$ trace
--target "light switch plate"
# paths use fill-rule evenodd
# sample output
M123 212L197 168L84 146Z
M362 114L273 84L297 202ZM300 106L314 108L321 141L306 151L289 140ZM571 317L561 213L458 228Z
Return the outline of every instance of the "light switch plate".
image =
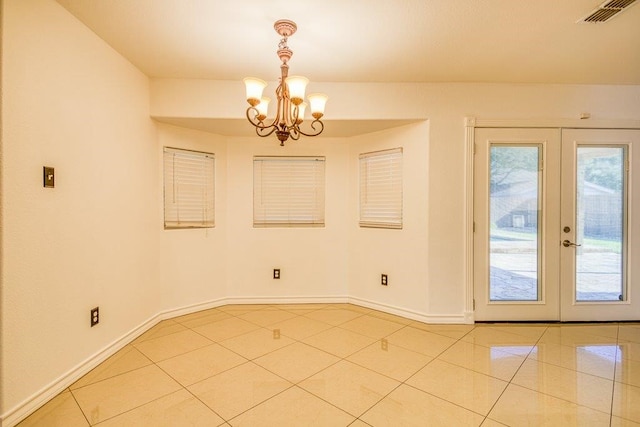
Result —
M54 168L52 167L43 166L43 186L46 188L54 188L55 184L55 179Z

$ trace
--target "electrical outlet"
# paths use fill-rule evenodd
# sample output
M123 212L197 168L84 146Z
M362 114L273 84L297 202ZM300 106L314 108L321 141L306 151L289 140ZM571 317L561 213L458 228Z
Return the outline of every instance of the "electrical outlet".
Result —
M91 320L90 318L91 324L91 328L99 323L99 307L94 307L96 308L91 309L90 315L91 313Z
M388 278L387 274L381 274L381 285L386 286L388 285Z
M273 269L273 279L280 279L280 269Z

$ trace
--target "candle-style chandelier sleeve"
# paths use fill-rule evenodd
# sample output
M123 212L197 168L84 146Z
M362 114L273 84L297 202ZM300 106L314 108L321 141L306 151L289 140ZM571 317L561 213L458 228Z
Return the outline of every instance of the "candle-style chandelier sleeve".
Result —
M324 129L324 125L321 120L328 97L324 94L317 93L307 95L308 103L304 102L306 86L310 80L301 76L288 76L288 62L294 53L287 45L288 37L296 33L297 27L293 21L287 20L277 20L274 25L275 30L282 38L278 46L277 54L281 61L281 76L276 91L276 116L269 124L265 123L270 98L261 96L267 84L264 80L248 77L244 79L247 101L250 105L246 112L247 119L255 127L257 135L266 137L275 133L282 147L287 139L298 140L301 135L310 136L318 136ZM304 119L305 110L308 105L314 119L310 124L310 130L303 131L300 127Z

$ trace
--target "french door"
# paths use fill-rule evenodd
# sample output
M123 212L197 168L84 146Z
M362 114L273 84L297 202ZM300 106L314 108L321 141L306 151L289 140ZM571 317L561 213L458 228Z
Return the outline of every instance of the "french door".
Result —
M633 130L553 129L516 129L480 128L475 131L474 188L474 294L475 320L640 320L640 280L632 280L632 273L640 274L640 236L636 237L640 221L640 173L633 173L633 165L640 165L640 131Z

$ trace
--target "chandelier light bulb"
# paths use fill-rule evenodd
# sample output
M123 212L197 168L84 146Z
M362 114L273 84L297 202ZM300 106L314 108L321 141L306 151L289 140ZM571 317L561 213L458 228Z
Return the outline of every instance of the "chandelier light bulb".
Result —
M299 124L303 122L304 118L305 111L307 106L307 102L302 102L301 104L297 105L298 106L292 104L291 107L291 114L294 119L296 124ZM298 112L297 117L295 113L297 107Z
M263 80L256 78L252 77L248 77L243 80L245 84L246 92L246 98L248 103L253 107L259 104L262 97L263 90L267 86L267 82Z
M316 119L320 119L324 114L325 106L328 99L327 95L320 93L309 94L308 98L310 105L311 115Z
M258 120L263 121L267 116L268 107L270 100L270 98L266 97L261 98L261 99L259 104L255 106L258 111L258 115L257 116Z
M286 83L289 89L289 93L291 100L292 104L298 105L303 102L305 97L305 93L306 87L309 82L308 79L302 76L291 76L286 78Z

